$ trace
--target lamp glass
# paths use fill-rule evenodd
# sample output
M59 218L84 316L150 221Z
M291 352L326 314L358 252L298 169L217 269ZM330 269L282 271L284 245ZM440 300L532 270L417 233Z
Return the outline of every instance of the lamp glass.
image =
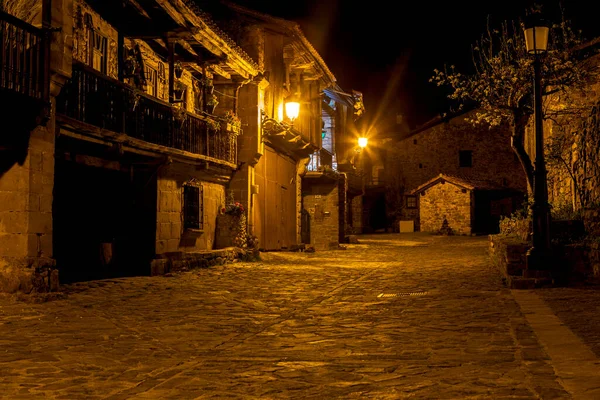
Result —
M366 147L368 143L368 139L365 137L359 137L358 142L358 144L360 148L364 148Z
M526 47L528 53L533 54L538 54L545 53L547 50L549 30L548 26L533 26L525 29L524 31L525 35Z
M296 119L298 117L300 109L300 103L296 102L286 102L285 105L285 109L287 117L291 119L292 121Z

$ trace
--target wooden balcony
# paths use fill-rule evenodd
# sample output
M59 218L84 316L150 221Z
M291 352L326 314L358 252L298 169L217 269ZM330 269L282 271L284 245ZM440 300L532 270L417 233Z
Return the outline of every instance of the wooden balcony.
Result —
M207 157L217 161L223 161L233 164L237 164L237 134L229 124L217 117L202 116L183 111L179 112L169 104L132 88L128 85L106 76L85 65L77 64L73 67L72 78L63 88L57 100L57 112L67 117L99 128L103 130L121 134L150 143Z
M7 13L0 11L0 94L2 98L2 108L0 112L4 125L9 125L13 122L23 128L30 129L46 120L48 115L49 105L49 74L48 53L49 49L46 31L31 25ZM21 118L14 117L19 114Z

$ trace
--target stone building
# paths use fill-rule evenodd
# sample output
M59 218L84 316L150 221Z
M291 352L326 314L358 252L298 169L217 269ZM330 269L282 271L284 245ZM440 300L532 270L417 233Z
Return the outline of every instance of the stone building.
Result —
M304 244L319 249L336 248L343 238L349 216L346 207L348 189L357 186L348 182L347 175L336 170L338 162L346 163L353 122L362 112L362 96L357 93L346 93L336 84L336 78L296 23L227 2L206 4L221 28L237 40L245 51L255 59L264 74L258 85L247 85L240 90L240 116L250 116L240 138L239 159L243 165L233 176L231 189L250 211L248 218L250 234L257 237L261 250L295 249ZM293 119L286 113L285 104L292 101L300 104L298 116ZM350 191L350 201L357 202L355 193ZM261 119L255 118L258 110Z
M434 190L441 192L440 174L455 177L465 182L485 182L486 187L502 188L506 199L499 198L497 192L492 198L476 196L476 202L486 199L485 204L473 205L478 210L493 209L498 211L498 215L489 214L490 218L497 219L499 215L508 215L522 206L524 195L527 191L525 175L517 158L512 151L510 143L511 133L507 127L474 127L467 119L474 110L446 118L436 118L402 137L389 146L386 156L385 169L388 180L386 184L388 200L385 204L395 212L394 227L401 221L413 221L415 230L437 230L442 226L443 220L441 210L436 221L431 221L431 216L422 214L432 209L430 203L424 210L419 207L423 202L423 187L436 183ZM492 224L482 224L476 227L471 225L472 232L483 233L490 233L498 230ZM436 201L439 211L445 207L443 196ZM478 185L471 187L465 184L463 188L472 192ZM425 226L420 226L424 219L428 221ZM465 228L451 228L466 232ZM389 198L398 199L393 203Z
M515 200L522 200L522 193L512 191L504 186L496 185L487 181L480 181L473 179L461 178L445 174L440 175L424 183L410 193L419 197L419 216L420 230L424 232L437 232L445 234L458 234L465 235L495 232L498 228L500 217L515 207Z
M62 281L165 272L176 260L192 259L214 248L217 218L227 203L226 189L234 172L238 170L237 137L241 133L235 95L241 85L250 83L261 74L256 63L190 1L150 1L141 5L100 1L61 0L43 3L41 26L53 29L46 32L2 13L0 18L8 33L7 40L26 37L29 45L3 47L2 58L16 63L11 75L2 67L2 102L32 112L25 124L13 120L14 139L2 145L0 180L0 280L3 290L46 290ZM22 78L34 72L37 78L32 82ZM7 108L5 116L14 115L15 110Z

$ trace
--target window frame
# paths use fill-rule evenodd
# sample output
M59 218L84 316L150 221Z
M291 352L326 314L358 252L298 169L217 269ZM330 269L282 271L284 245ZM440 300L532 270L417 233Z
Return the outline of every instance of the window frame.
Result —
M144 65L145 71L144 71L146 82L146 93L151 96L158 98L159 94L158 89L159 89L158 80L158 71L155 69L147 65Z
M418 208L418 204L417 197L416 195L406 195L406 208L409 209L414 209ZM411 201L409 200L414 200L414 205L411 205Z
M471 150L459 150L459 168L472 168L473 166L473 151ZM467 160L465 157L468 155L468 162L466 162Z
M182 211L181 209L182 217L182 221L183 229L187 231L196 231L200 232L204 230L204 188L202 184L196 183L185 183L182 188ZM196 203L191 201L197 195Z
M107 74L108 68L108 37L104 35L97 29L90 27L89 30L88 57L89 66L98 71L104 74ZM96 67L96 55L100 56L99 57L99 67ZM102 43L98 49L97 45L98 43Z

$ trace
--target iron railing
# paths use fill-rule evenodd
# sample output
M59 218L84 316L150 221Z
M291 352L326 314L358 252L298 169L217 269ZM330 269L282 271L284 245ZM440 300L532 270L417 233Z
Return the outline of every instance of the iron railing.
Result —
M46 102L49 100L49 82L48 45L46 32L0 10L0 89L11 91Z
M226 130L227 124L217 118L196 115L188 112L179 112L170 105L151 96L135 90L130 86L102 74L85 65L77 63L73 68L72 78L63 88L57 100L57 112L73 119L117 133L123 133L131 137L143 140L147 142L214 158L233 163L237 163L237 135ZM215 123L220 123L221 129L214 129Z

